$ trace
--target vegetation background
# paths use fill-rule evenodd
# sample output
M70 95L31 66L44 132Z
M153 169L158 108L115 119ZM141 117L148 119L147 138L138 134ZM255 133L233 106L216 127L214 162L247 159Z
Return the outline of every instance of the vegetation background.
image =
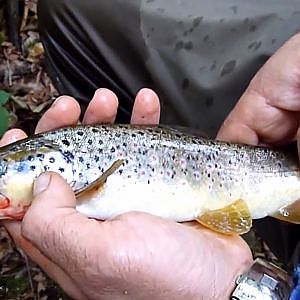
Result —
M37 0L0 0L0 136L9 128L16 127L21 128L29 134L33 133L37 121L41 115L51 104L58 94L44 69L44 51L40 41L37 26L37 17L36 10ZM43 271L27 258L23 252L17 248L3 227L0 226L0 299L37 299L41 300L52 299L69 299L62 292L47 276ZM266 257L276 263L280 264L261 239L256 236L252 230L245 238L249 244L255 257Z

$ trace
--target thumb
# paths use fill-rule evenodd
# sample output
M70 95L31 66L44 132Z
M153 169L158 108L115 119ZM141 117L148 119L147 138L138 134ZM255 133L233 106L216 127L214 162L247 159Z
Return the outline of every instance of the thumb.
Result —
M40 175L36 180L34 184L33 191L33 201L32 206L36 209L39 207L43 209L46 207L49 209L62 208L75 208L76 202L75 196L71 188L63 178L59 174L52 172L45 172ZM44 214L46 213L44 210Z

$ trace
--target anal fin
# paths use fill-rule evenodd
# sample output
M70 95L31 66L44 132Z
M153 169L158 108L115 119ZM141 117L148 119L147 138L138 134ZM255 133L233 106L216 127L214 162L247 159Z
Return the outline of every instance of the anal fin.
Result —
M273 217L280 220L286 221L291 223L300 224L300 200L298 200L296 201L290 205L283 207L278 210L278 212L271 216Z
M88 198L88 196L94 194L92 193L96 192L104 186L105 182L110 175L111 175L122 165L123 161L124 160L116 160L107 170L103 172L99 178L98 178L93 182L87 186L83 188L76 191L75 194L76 198L82 198L80 197Z
M205 212L195 219L204 226L219 233L231 235L232 234L236 234L240 235L245 233L249 231L252 226L252 220L250 212L247 205L243 200L240 199L222 208L215 210L209 210Z

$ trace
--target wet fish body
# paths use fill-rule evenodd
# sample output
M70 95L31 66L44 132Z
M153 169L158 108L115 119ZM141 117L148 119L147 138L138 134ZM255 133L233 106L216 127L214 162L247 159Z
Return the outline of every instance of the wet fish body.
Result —
M32 199L32 185L35 178L43 171L54 171L63 176L78 196L77 210L90 217L103 220L128 211L142 211L172 219L179 222L197 220L212 228L226 233L241 232L249 229L249 219L261 218L280 212L282 217L289 219L291 211L284 209L300 199L300 176L297 156L292 153L271 149L224 143L186 134L174 129L158 126L154 127L121 125L98 125L70 127L40 134L32 138L4 147L0 154L0 191L2 195L2 207L6 207L3 201L9 201L9 206L0 210L0 218L15 218L22 215ZM115 162L121 162L116 168ZM103 176L110 171L109 176Z

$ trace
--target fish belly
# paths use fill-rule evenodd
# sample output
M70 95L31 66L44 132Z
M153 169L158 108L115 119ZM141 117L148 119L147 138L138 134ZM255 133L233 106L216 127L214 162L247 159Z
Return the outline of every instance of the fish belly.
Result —
M125 179L120 176L110 176L102 189L92 195L92 197L84 198L84 196L78 199L76 209L81 213L87 216L101 220L105 220L120 214L132 211L144 212L173 220L179 222L194 220L201 211L201 200L197 191L186 182L178 183L165 183L159 180L153 181L149 184L140 180L132 178Z

